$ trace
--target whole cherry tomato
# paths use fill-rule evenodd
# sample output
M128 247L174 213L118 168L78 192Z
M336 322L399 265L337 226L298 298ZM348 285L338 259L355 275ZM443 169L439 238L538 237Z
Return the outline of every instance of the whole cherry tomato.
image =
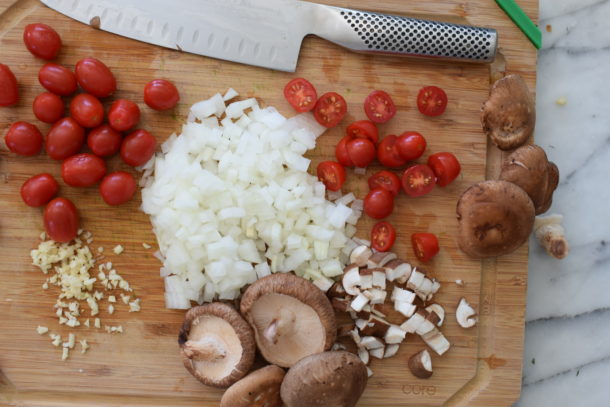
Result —
M427 194L433 190L436 182L436 178L433 171L429 166L422 164L417 164L407 169L404 173L402 179L403 190L408 195L412 197L418 197Z
M113 129L108 124L104 124L90 131L87 137L87 145L95 155L102 157L107 157L115 154L120 150L122 139L122 137L120 133Z
M354 166L354 164L349 156L347 148L347 144L352 138L348 136L344 136L337 145L335 149L335 155L339 163L345 167L350 167Z
M354 138L347 142L347 152L351 160L356 167L363 168L367 167L375 158L376 154L375 144L368 138Z
M367 194L364 200L364 212L373 219L382 219L388 216L392 213L394 206L394 198L391 192L384 188L375 188Z
M32 156L38 154L41 150L43 142L43 138L41 133L35 125L25 122L20 121L12 124L5 136L5 142L10 151L23 156Z
M398 150L397 142L398 138L394 135L388 135L382 140L378 146L377 153L377 158L381 164L387 167L394 168L399 167L405 164L406 160L402 158Z
M133 166L139 166L145 164L153 155L157 145L156 139L148 131L139 129L131 133L123 140L120 151L121 157L126 164Z
M383 221L375 224L372 230L371 237L371 246L379 252L386 252L390 250L395 242L396 237L396 233L394 227L390 223Z
M62 177L65 183L74 187L88 187L94 185L102 179L106 173L106 166L104 160L93 154L84 153L71 156L62 162L61 171Z
M50 201L58 192L59 186L56 180L49 173L43 173L34 176L25 181L20 190L21 196L26 205L33 207L39 207L44 205Z
M428 233L414 233L411 238L413 249L417 258L422 262L426 262L433 258L439 251L439 243L437 238L434 234Z
M48 155L53 159L58 160L63 160L77 153L83 146L85 138L85 133L83 128L73 119L67 117L60 120L54 124L47 135L45 147Z
M64 113L64 104L61 98L55 94L48 92L43 92L36 97L33 103L33 111L35 116L41 121L45 123L53 124L63 117Z
M424 115L433 117L443 114L446 109L448 101L447 95L441 88L434 86L428 86L420 89L417 99L417 105L420 112Z
M70 104L70 113L73 119L83 127L88 128L93 128L99 126L102 122L104 118L104 108L98 98L86 93L82 93L73 98Z
M319 180L323 182L327 189L331 191L339 191L342 187L345 182L346 176L345 170L343 166L337 162L329 161L325 161L318 164L317 169L317 175Z
M76 207L69 199L61 198L56 198L49 202L45 208L43 218L46 232L54 241L61 242L69 242L77 236L80 221Z
M441 152L429 156L428 160L428 164L432 169L437 179L437 184L442 187L447 186L457 178L461 171L461 166L454 154L447 152Z
M111 95L116 89L116 79L108 67L102 62L94 58L84 58L77 62L75 69L76 77L79 85L87 92L98 98L103 98Z
M13 73L7 65L0 64L0 106L10 106L14 105L18 102L19 96L18 86L16 78Z
M108 120L111 127L118 131L126 131L134 127L140 121L140 110L137 104L131 101L124 99L119 99L114 101L110 108L108 115Z
M390 120L396 113L396 107L390 95L383 91L379 90L376 90L367 96L364 103L364 109L367 116L370 120L376 123L384 123Z
M27 25L24 30L23 39L27 49L36 57L47 60L51 60L55 58L59 52L62 44L61 39L57 32L49 26L41 23Z
M306 112L310 111L315 107L317 100L317 93L315 87L310 82L303 78L295 78L286 84L284 91L284 96L291 106L298 112Z
M369 189L372 190L379 187L384 188L391 192L395 198L399 193L401 188L401 182L399 177L395 174L387 170L383 170L371 176L368 180Z
M77 82L74 73L66 67L53 63L46 63L40 70L38 76L39 81L42 86L49 91L57 95L66 96L73 94L77 88Z
M321 96L318 100L314 108L314 116L318 123L323 126L328 128L335 127L344 117L347 112L347 104L344 98L340 95L334 92L330 92Z
M119 205L128 201L131 200L137 189L136 182L133 176L129 173L120 171L109 174L105 176L100 185L100 193L104 201L109 205Z
M367 120L362 120L351 123L347 128L346 131L348 137L368 138L374 143L378 143L378 130L374 122Z
M399 153L403 159L408 161L412 161L416 160L422 156L426 148L427 144L426 140L420 133L412 131L413 132L405 132L399 136L397 142L397 146Z

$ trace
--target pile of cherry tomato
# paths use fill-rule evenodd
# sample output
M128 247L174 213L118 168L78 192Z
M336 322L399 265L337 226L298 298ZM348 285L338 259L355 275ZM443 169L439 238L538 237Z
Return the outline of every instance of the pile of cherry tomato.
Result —
M400 176L389 170L382 170L369 178L368 183L370 191L364 199L364 210L367 215L375 219L384 219L394 211L394 200L401 190L410 197L419 197L427 194L433 190L435 186L445 187L455 180L461 171L459 161L452 153L442 152L430 155L426 164L408 164L419 159L425 153L427 142L422 134L409 130L398 136L389 134L380 140L379 134L376 124L387 122L395 116L396 108L391 96L382 90L375 90L364 100L364 111L369 120L359 120L347 126L345 135L338 143L335 150L336 161L321 162L317 168L317 175L330 191L340 191L346 179L345 167L367 168L375 159L389 169L397 169L408 165ZM333 92L324 95L318 99L314 86L303 78L297 78L287 84L284 91L286 99L299 112L313 111L314 116L319 123L327 127L333 127L340 123L348 110L344 98ZM446 93L440 87L428 86L421 89L417 98L418 111L427 116L439 116L445 111L448 101ZM416 256L422 261L428 261L439 252L438 240L435 235L428 233L417 233L412 235L412 243ZM379 251L390 251L395 241L397 232L389 222L381 221L373 227L371 238L372 246Z
M99 189L102 199L109 205L119 205L130 200L136 192L136 182L132 174L122 171L108 173L104 159L118 153L124 162L131 166L143 166L152 156L157 146L156 139L147 130L135 129L140 120L140 108L132 101L124 99L114 100L106 116L101 99L109 97L117 90L116 80L110 69L102 62L94 58L84 58L77 62L73 73L68 67L51 62L44 63L39 72L39 82L47 91L38 95L33 102L33 112L37 119L52 126L44 139L36 125L21 121L12 124L5 136L5 143L10 150L19 155L30 156L39 154L44 147L50 158L61 161L61 175L64 182L71 187L89 187L100 183ZM23 200L28 206L37 207L46 206L44 212L44 225L49 236L56 241L67 242L75 237L79 228L79 217L75 205L67 199L58 197L59 184L50 174L44 173L33 176L22 185L21 194ZM27 49L38 58L52 61L61 50L61 38L54 29L39 23L26 26L23 37ZM160 78L148 83L144 90L144 102L154 110L165 110L173 108L179 100L178 89L170 82ZM0 64L0 106L13 106L19 101L17 80L8 66ZM68 97L77 92L79 86L83 91L72 98L69 104L69 116L64 117L65 104L61 97ZM91 152L80 153L85 143Z

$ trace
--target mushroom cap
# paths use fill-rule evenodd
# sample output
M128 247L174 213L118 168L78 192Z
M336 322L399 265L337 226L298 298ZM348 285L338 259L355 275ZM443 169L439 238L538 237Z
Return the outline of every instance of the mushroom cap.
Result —
M481 114L481 120L484 131L501 150L511 150L523 144L532 136L535 126L536 118L535 103L534 99L522 77L518 75L509 75L493 83L489 99L484 103Z
M284 370L277 366L273 365L269 365L251 373L240 380L227 389L223 395L220 403L220 407L281 407L280 387L285 375Z
M283 367L290 367L304 357L330 349L336 338L336 322L333 308L329 300L321 290L309 281L290 273L276 273L260 279L248 287L242 297L240 308L242 314L253 328L258 349L268 362Z
M510 253L515 250L525 242L532 230L535 217L533 204L526 192L515 184L505 181L484 181L473 185L463 193L457 205L457 215L459 223L458 238L458 243L462 251L472 257L481 258L499 256Z
M308 356L290 368L285 377L281 387L281 398L287 407L351 407L356 405L366 386L368 378L366 366L356 355L343 351L331 351Z
M536 145L527 145L519 148L509 155L502 165L501 173L499 179L511 182L519 186L529 195L533 202L535 207L535 212L537 215L545 212L551 207L553 194L558 185L559 179L559 172L557 166L553 163L548 161L547 155L543 149Z
M184 365L189 372L203 384L214 387L225 388L231 385L246 375L252 366L256 350L256 346L252 329L233 306L223 303L217 302L191 308L186 314L184 322L179 335L179 342Z

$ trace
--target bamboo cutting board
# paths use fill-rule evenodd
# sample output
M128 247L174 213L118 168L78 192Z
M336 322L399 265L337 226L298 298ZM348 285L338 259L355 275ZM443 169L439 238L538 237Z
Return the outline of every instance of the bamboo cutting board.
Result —
M455 183L416 200L401 196L390 219L399 233L395 250L402 258L413 259L409 241L410 233L430 231L440 236L441 254L425 268L444 284L435 299L449 311L443 331L453 345L444 357L433 356L434 374L430 380L415 379L407 370L406 359L425 345L411 336L395 358L371 362L374 373L358 406L467 406L506 407L517 399L520 391L527 268L527 247L498 260L473 261L457 250L455 208L459 195L472 183L497 175L501 155L482 135L478 112L489 91L490 66L421 61L357 55L313 37L305 40L296 74L281 73L172 51L101 32L71 20L33 0L0 0L0 62L10 66L19 80L21 97L18 107L0 109L0 130L3 134L14 120L37 122L44 134L49 127L35 121L30 102L43 90L36 77L42 63L27 52L21 40L24 25L40 21L55 27L64 43L58 62L72 68L81 57L93 56L105 62L115 73L120 88L116 95L138 102L143 112L141 126L153 132L160 142L179 129L191 104L233 86L244 96L256 96L263 104L276 106L284 115L294 114L281 96L284 82L301 75L316 85L320 93L333 90L345 95L350 111L342 126L323 134L311 156L314 165L334 156L334 147L349 121L365 118L361 104L368 92L383 88L393 96L399 112L391 122L379 127L382 136L415 129L426 135L429 145L426 154L450 150L462 161L463 173ZM60 194L73 200L80 211L83 227L93 233L92 251L103 245L106 256L142 299L142 312L130 313L120 305L113 316L101 311L102 324L124 326L125 334L112 336L94 328L58 326L53 307L57 292L40 288L46 277L30 264L29 251L37 245L42 226L41 210L27 207L20 201L19 188L29 176L48 171L59 179L59 165L43 154L32 158L17 157L0 145L0 326L0 402L22 406L217 406L222 392L201 385L181 366L176 339L183 312L163 309L163 281L158 277L159 263L152 255L155 241L147 217L138 210L139 198L119 208L106 207L95 188L77 190L62 184ZM408 3L400 0L328 0L319 2L374 11L427 17L492 27L499 30L501 54L496 69L522 74L534 90L536 54L530 43L491 0L412 0ZM142 101L143 84L157 76L173 80L181 91L181 103L174 112L156 113L147 108ZM421 116L414 105L417 92L423 85L441 85L449 95L449 108L443 116L432 119ZM60 361L60 350L51 346L49 338L35 333L40 324L65 337L70 331L93 346L85 356L74 350L68 362ZM480 321L476 328L464 330L455 323L454 312L461 296L480 309ZM347 188L361 198L367 193L366 178L349 172ZM530 16L537 19L537 0L518 1ZM373 222L363 217L357 235L367 237ZM127 169L116 156L109 161L109 170ZM112 248L121 243L126 251L119 256L112 255ZM154 245L152 250L143 249L142 242ZM454 283L458 278L466 282L462 288ZM380 169L372 166L366 176Z

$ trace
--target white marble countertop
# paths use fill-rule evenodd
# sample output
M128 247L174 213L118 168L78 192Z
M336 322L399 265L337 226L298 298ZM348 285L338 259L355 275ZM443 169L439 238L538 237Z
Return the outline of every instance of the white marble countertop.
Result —
M543 30L543 47L539 54L537 100L538 118L535 142L542 146L560 169L561 179L550 213L560 213L565 216L564 225L571 248L569 256L562 261L551 259L534 240L530 245L529 280L522 397L515 407L610 407L610 208L610 78L610 0L540 0L540 26ZM555 101L562 96L568 100L566 106L559 106ZM552 32L547 32L546 25L551 25Z

